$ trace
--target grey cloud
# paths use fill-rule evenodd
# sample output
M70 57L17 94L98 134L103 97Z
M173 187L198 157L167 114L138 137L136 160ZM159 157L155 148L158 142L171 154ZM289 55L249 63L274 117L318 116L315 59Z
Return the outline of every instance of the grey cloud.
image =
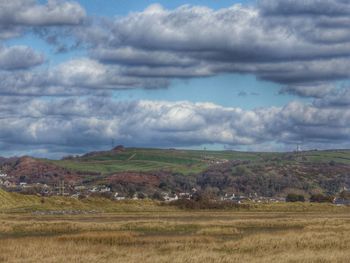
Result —
M8 145L32 145L33 149L45 147L50 151L50 146L55 147L59 145L69 148L71 152L107 146L112 138L126 145L169 147L169 145L188 146L216 143L238 147L245 146L256 147L267 142L291 145L301 142L308 148L318 144L342 146L342 142L350 139L350 111L346 108L318 108L317 106L294 102L280 108L274 107L251 110L243 110L239 108L226 108L210 103L170 102L162 101L146 101L120 102L100 98L76 99L57 99L49 102L37 99L31 99L22 102L21 109L9 103L2 107L7 108L0 118L0 124L2 128L0 132L1 143Z
M28 47L22 46L13 46L8 48L4 47L0 47L0 69L5 70L13 70L29 68L35 66L42 64L44 61L44 56L35 52L34 50Z
M56 47L56 52L66 52L75 48L87 48L90 59L70 61L60 68L50 69L46 72L23 73L14 86L23 86L32 93L46 89L46 94L63 93L81 93L81 89L111 89L143 87L149 88L166 87L172 79L181 78L207 77L227 73L253 74L261 79L279 83L286 87L281 91L303 96L319 97L326 92L324 86L331 81L343 80L350 77L350 31L348 25L350 21L346 15L350 5L348 1L335 0L319 1L315 0L301 1L259 1L256 6L235 5L215 11L205 7L186 5L173 10L167 10L159 5L152 5L143 11L112 19L97 19L87 18L84 10L78 3L63 1L50 1L45 5L29 0L15 0L10 2L1 2L2 8L0 12L0 28L4 28L0 35L7 33L5 29L31 26L38 35ZM27 67L9 59L0 66L2 69ZM27 66L40 64L40 58L27 51ZM3 86L8 85L12 80L5 79ZM73 28L66 25L78 25ZM97 71L88 71L89 67ZM19 34L15 29L12 34ZM289 16L283 16L287 11ZM58 26L49 29L48 26Z
M260 8L265 14L274 15L304 15L341 16L350 14L350 10L349 1L345 0L305 0L301 1L297 0L259 0L258 4Z
M244 91L240 91L237 95L241 97L244 97L248 95L248 93Z
M197 61L189 58L184 55L182 57L180 54L168 52L160 51L153 51L137 50L133 48L127 47L119 48L113 50L109 49L100 49L91 52L92 57L106 63L117 63L129 65L145 65L158 67L161 66L184 66L182 67L191 66L198 63Z
M12 72L0 71L0 94L7 95L38 96L64 96L91 95L107 95L109 91L130 88L153 88L166 87L170 84L167 79L160 78L156 78L128 76L127 69L117 66L107 66L90 59L83 58L68 61L49 69L42 69L27 71L16 71Z
M185 78L211 76L223 73L232 73L253 74L262 79L283 84L289 86L317 86L321 82L328 82L332 80L341 80L349 78L350 34L347 15L350 8L349 1L301 1L274 1L260 1L257 6L235 5L231 7L218 10L197 6L183 6L173 10L167 10L159 5L152 5L144 11L117 18L111 21L105 21L102 26L95 22L86 27L77 28L75 34L79 40L91 46L90 53L91 57L105 64L115 64L127 67L124 73L129 76L159 78ZM282 15L289 10L288 16ZM310 15L305 16L301 10Z
M77 2L56 0L48 0L46 4L40 4L35 0L13 0L9 1L5 0L0 0L0 39L7 39L17 37L30 28L41 27L51 27L74 26L82 24L86 18L86 13L82 6L80 6Z
M44 5L38 4L37 1L31 0L13 0L9 1L3 0L0 3L0 25L25 26L48 26L71 25L77 25L81 23L86 16L85 10L77 3L73 2L54 0L50 0Z
M285 94L287 93L297 95L301 97L306 97L323 98L334 92L336 88L334 84L326 83L318 83L320 84L314 83L316 84L308 85L297 85L289 86L285 87L280 90L280 94Z
M344 87L336 89L335 89L328 93L324 96L320 98L314 100L314 105L321 108L324 107L349 107L350 105L350 87Z
M303 96L321 97L319 94L325 94L325 86L331 81L343 80L350 77L350 50L348 20L341 12L345 12L350 4L346 1L285 1L260 1L257 6L236 5L218 10L197 6L183 6L173 10L167 10L159 5L152 5L144 11L109 20L105 19L96 20L89 18L82 25L79 21L85 17L85 11L75 3L63 1L50 1L45 5L40 5L33 1L16 0L3 4L5 10L16 8L21 11L16 16L23 18L23 14L39 13L47 9L51 9L50 22L46 16L40 16L42 23L28 19L22 23L33 26L36 33L56 47L56 52L66 52L73 48L87 48L90 59L84 59L69 61L60 68L50 69L46 72L22 73L28 77L19 77L20 81L15 86L23 85L27 90L32 89L31 93L46 89L46 94L63 93L81 93L82 89L104 89L137 88L141 87L152 88L166 87L173 79L182 78L208 77L226 73L253 74L259 78L281 84L286 87L281 91ZM13 17L12 13L3 11L0 15L0 21L7 21L7 26L20 26L19 18ZM57 10L61 10L63 15L59 17L62 21L55 20ZM298 9L304 10L309 16L299 15ZM288 16L282 16L285 7L290 11ZM44 26L62 25L53 30ZM3 87L12 81L5 79ZM65 25L80 24L72 28Z

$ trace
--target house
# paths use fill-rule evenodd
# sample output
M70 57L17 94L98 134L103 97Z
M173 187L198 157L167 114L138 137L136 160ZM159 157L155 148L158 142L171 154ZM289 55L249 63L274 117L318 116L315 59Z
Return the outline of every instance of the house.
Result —
M178 199L188 199L188 201L191 197L191 194L186 192L181 192L183 193L179 193L178 197L180 198Z
M74 189L74 190L78 191L82 191L86 189L86 186L80 185L79 186L75 186Z
M21 183L19 184L21 188L23 188L27 187L27 183L23 182L19 182Z
M179 199L178 195L176 194L170 196L167 194L163 197L164 199L164 200L168 202L175 201Z
M114 195L114 199L118 201L123 200L127 199L126 198L122 196L121 197L117 191Z
M109 187L103 187L100 189L100 193L102 193L111 192L111 188Z
M223 200L231 200L231 201L236 199L236 197L234 193L231 195L230 195L226 193L224 197L220 198Z
M80 194L79 196L79 194L75 194L71 195L71 198L78 199L79 199Z
M3 182L3 186L6 188L7 188L16 187L14 186L16 185L11 182L7 180Z
M94 193L99 191L98 188L99 187L94 187L88 191L92 192L90 193Z

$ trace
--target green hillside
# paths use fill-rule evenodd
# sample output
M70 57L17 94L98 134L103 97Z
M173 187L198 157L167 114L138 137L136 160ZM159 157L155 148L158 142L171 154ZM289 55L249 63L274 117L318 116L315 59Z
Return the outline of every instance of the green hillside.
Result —
M90 156L89 155L77 158L73 158L68 160L50 161L59 166L76 171L85 172L92 172L106 174L129 171L139 172L164 171L185 174L196 174L205 170L212 164L227 160L231 161L235 160L248 161L255 163L263 163L273 161L281 163L294 163L298 162L309 163L326 163L333 162L343 164L350 164L350 150L318 151L310 151L299 153L277 153L222 151L205 151L183 150L148 149L128 148L121 152L117 152L109 151L96 153Z

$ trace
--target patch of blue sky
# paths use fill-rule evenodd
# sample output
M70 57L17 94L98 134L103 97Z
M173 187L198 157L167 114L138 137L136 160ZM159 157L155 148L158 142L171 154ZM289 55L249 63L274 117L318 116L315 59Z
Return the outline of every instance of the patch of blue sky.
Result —
M42 66L53 66L68 61L68 60L87 56L87 50L75 48L74 50L66 52L56 52L57 47L49 44L43 39L30 32L28 32L20 37L7 40L5 43L6 46L16 46L14 45L27 46L33 48L36 52L44 54L46 59L46 63ZM70 40L66 40L66 45L71 45Z
M79 2L86 10L89 15L100 16L107 16L111 17L120 15L124 15L133 12L141 11L149 6L157 3L168 9L173 9L183 5L205 6L214 9L218 9L228 7L238 3L242 3L240 4L255 2L251 0L214 0L194 0L190 1L182 0L160 0L156 1L152 0L118 0L120 1L102 0L97 1L95 0L80 0Z
M297 145L286 145L276 142L270 142L268 143L257 144L251 145L235 145L235 146L220 144L219 143L207 144L198 145L186 147L175 147L176 149L193 150L198 150L217 151L221 151L225 150L230 151L254 152L283 152L294 151L296 146Z
M153 100L178 101L203 102L209 102L226 107L238 107L247 110L263 107L270 107L272 106L281 107L294 100L298 100L307 102L309 99L303 99L293 95L287 94L278 94L281 86L277 84L265 81L258 80L255 76L251 75L229 74L211 77L190 79L185 81L181 80L175 80L167 89L137 89L123 90L114 92L114 99L122 101L129 100Z

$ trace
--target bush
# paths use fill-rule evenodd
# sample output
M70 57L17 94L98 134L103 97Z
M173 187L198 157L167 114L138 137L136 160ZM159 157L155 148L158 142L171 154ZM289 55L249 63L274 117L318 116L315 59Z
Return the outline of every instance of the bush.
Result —
M305 202L305 198L304 196L299 194L295 194L291 193L292 194L288 194L286 198L286 201L289 202Z
M250 206L246 204L243 204L243 205L235 203L231 201L212 201L204 202L192 200L184 199L178 199L180 200L173 201L169 203L169 204L177 207L181 209L188 209L195 210L206 209L204 210L211 209L231 209L236 208L234 209L241 208L247 208Z
M101 193L97 192L98 193L93 193L92 192L91 197L104 198L109 199L113 199L113 194L110 192L105 192Z
M320 194L313 194L315 195L311 195L310 200L310 202L327 203L332 203L334 198L333 196L324 195Z
M188 200L189 199L181 199L174 201L170 202L170 205L173 205L181 209L220 209L218 210L227 209L236 209L243 208L247 209L250 207L249 204L239 204L235 202L231 201L224 201L218 200L210 193L206 191L203 191L193 194L192 199Z
M339 196L341 196L339 197L345 200L350 200L350 191L347 191L345 190L341 192Z
M152 199L162 201L164 201L164 199L161 193L157 191L153 193L155 194L152 195Z
M141 193L137 193L137 198L140 199L145 199L147 197L144 193L140 192Z

